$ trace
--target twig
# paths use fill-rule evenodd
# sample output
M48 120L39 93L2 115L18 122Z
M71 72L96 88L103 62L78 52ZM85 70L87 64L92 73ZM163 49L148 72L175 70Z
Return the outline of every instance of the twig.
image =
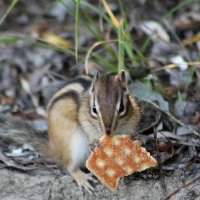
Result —
M159 149L158 144L157 135L157 131L155 127L153 127L154 135L155 146L156 154L158 162L159 171L160 173L159 172L162 187L164 191L164 194L168 193L167 192L167 190L165 182L162 168L162 164L161 162Z
M85 62L85 71L87 75L89 73L88 69L88 65L89 59L91 54L94 49L95 48L100 45L110 43L117 42L117 40L110 40L106 41L99 41L94 43L89 49L86 55Z
M154 107L158 109L170 117L173 121L182 126L186 128L193 133L199 137L200 137L200 133L199 133L192 128L186 125L178 119L172 115L172 114L167 111L165 111L161 108L155 103L148 101L147 102L149 103L154 106Z
M174 64L174 63L169 64L164 66L160 68L158 68L154 70L151 71L154 72L155 72L167 69L171 69L179 67L181 65L187 64L189 66L194 66L198 68L200 67L200 62L196 61L192 62L187 62Z
M168 200L177 193L183 188L184 188L194 183L195 181L200 180L200 175L197 176L191 180L184 183L178 188L160 200Z

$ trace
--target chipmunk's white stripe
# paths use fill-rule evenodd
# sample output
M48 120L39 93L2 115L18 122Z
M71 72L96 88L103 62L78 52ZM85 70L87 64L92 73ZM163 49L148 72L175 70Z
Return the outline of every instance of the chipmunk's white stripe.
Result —
M62 100L62 95L68 92L72 92L78 95L79 94L83 92L84 90L83 86L81 84L77 83L73 83L73 84L66 85L66 86L58 91L52 98L48 105L48 109L47 109L49 113L50 108L55 104L55 102L59 101L57 99L61 100L59 98L60 96Z
M71 90L75 91L79 94L80 93L84 90L83 86L78 83L75 83L67 85L56 93L53 98L55 98L61 95L66 92L70 91Z
M120 107L121 99L121 95L119 95L118 100L116 106L116 112L118 112Z

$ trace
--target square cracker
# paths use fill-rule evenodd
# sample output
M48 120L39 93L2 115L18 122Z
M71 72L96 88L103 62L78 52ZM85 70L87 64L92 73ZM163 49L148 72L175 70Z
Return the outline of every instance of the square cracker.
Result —
M121 177L130 175L135 172L139 172L151 167L157 166L157 161L152 157L151 157L149 152L147 152L145 148L141 147L141 143L138 140L132 141L129 135L107 136L105 135L100 138L100 146L97 146L91 154L86 162L86 166L92 173L112 190L115 190Z

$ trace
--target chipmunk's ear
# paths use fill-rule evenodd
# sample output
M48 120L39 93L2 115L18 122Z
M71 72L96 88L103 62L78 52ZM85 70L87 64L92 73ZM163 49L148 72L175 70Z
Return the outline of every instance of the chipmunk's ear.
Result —
M94 90L95 83L99 80L99 73L97 70L92 80L91 89L90 87L90 92L93 92Z
M121 85L123 89L127 90L126 76L125 72L123 69L116 77L116 79L118 79L120 83L120 85Z

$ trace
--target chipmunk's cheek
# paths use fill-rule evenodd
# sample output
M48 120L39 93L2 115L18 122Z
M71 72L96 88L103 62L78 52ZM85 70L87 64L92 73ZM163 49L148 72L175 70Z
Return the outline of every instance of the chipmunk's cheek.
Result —
M100 123L98 128L101 133L101 135L104 135L105 131L104 125L101 124L103 123Z
M100 124L97 128L97 132L99 133L97 133L100 140L100 137L104 135L104 129Z
M116 127L115 135L120 135L127 134L127 132L119 126Z
M114 127L112 131L112 135L118 135L119 133L119 128L118 127Z
M101 127L99 131L101 136L105 134L103 127L102 129Z
M122 132L118 130L119 131L116 131L115 135L123 135L125 133L122 133Z
M116 124L113 128L113 129L115 132L119 130L119 128Z

